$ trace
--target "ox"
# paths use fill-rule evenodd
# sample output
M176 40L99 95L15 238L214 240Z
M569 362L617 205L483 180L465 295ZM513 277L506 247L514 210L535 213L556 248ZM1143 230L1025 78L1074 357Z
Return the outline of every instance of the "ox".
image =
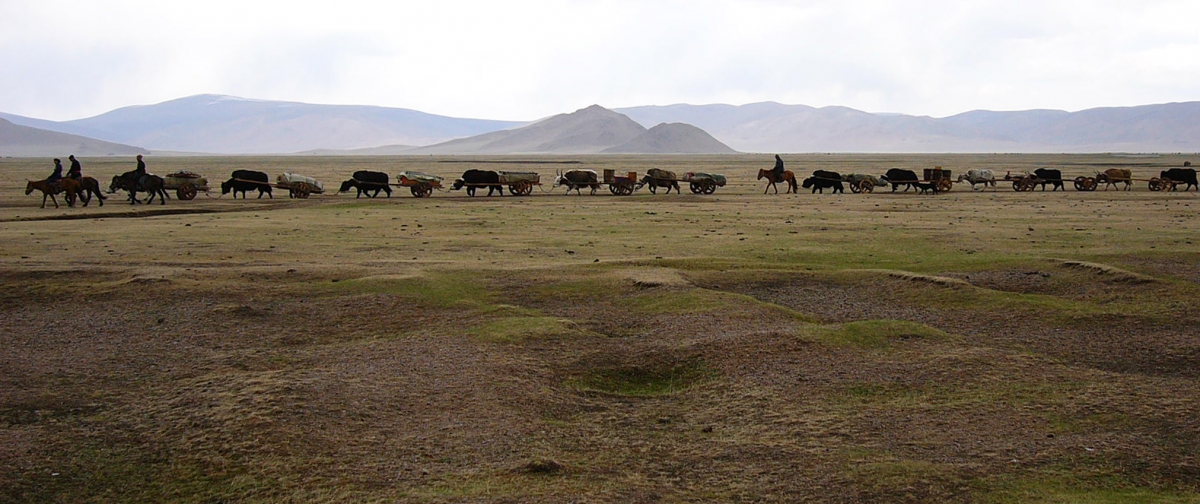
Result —
M563 185L567 186L567 193L574 190L581 195L580 188L589 187L591 190L591 194L594 195L600 186L598 174L593 170L571 170L564 172L558 171L553 187L557 187Z
M236 170L232 172L231 178L221 184L222 191L222 195L233 192L233 198L236 198L238 192L242 193L244 200L246 197L246 191L255 190L259 191L258 198L265 194L273 199L269 176L265 172L246 170Z
M881 177L883 181L892 185L892 191L895 192L899 185L903 185L906 187L905 192L915 183L919 180L915 172L911 170L893 168L888 170L885 175Z
M492 196L494 192L498 191L500 196L503 196L503 188L500 182L500 177L497 171L470 169L463 173L461 177L455 181L451 187L451 190L459 190L465 186L468 196L474 197L477 189L481 187L487 187L488 191L487 196Z
M816 170L811 177L802 180L802 188L811 188L811 193L821 192L823 195L823 189L828 188L832 189L831 195L840 192L844 193L844 186L842 182L842 176L836 172L821 170Z
M1097 173L1097 181L1105 183L1105 191L1111 186L1116 188L1118 183L1125 183L1124 190L1131 190L1132 182L1132 174L1131 170L1127 169L1110 168L1101 173Z
M1200 184L1197 183L1197 173L1195 169L1189 168L1173 168L1160 172L1160 178L1164 179L1168 179L1178 184L1185 183L1187 184L1185 191L1189 190L1192 186L1200 190Z
M965 181L969 182L973 190L977 190L976 184L982 184L982 188L985 189L989 186L996 190L996 184L993 171L988 169L969 169L966 174L960 174L956 181L961 182Z
M385 192L389 198L392 192L389 182L389 177L386 173L371 171L361 170L353 173L351 179L342 183L338 192L346 192L353 188L357 190L356 198L360 197L365 193L371 198L377 197L380 191Z
M651 168L638 184L637 188L648 185L651 193L656 195L656 188L663 187L667 188L666 193L668 195L673 187L678 195L680 188L674 172L655 168Z
M1056 169L1040 168L1033 171L1034 184L1040 184L1043 192L1047 183L1052 184L1052 192L1061 189L1065 191L1064 183L1061 171Z

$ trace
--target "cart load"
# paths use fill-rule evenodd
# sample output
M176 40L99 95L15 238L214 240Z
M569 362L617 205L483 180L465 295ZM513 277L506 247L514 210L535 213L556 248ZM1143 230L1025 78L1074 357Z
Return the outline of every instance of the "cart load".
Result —
M508 186L511 194L516 195L528 195L532 193L533 186L540 185L540 175L535 172L518 172L498 171L500 183Z
M719 174L713 174L701 172L688 172L684 174L682 181L690 183L690 191L696 194L710 194L714 192L717 187L724 187L727 182L726 176Z
M320 194L324 192L324 187L322 183L314 178L297 174L289 173L283 173L277 176L277 184L281 187L285 187L302 183L307 184L312 188L311 192Z
M399 185L405 187L409 187L410 191L414 197L426 197L430 196L435 188L441 189L442 185L443 177L415 171L401 171L396 176Z
M183 170L166 175L163 179L164 183L163 188L176 191L176 196L181 200L193 200L199 191L207 192L209 189L207 179L199 174L190 171Z

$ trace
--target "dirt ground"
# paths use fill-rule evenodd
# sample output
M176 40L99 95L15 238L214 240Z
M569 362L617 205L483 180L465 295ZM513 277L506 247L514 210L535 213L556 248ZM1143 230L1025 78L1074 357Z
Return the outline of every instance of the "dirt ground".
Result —
M23 194L26 179L46 176L47 160L0 158L0 468L0 502L1200 502L1200 237L1198 192L1157 193L1139 181L1132 191L1056 192L973 191L961 184L946 194L764 194L754 172L773 165L772 155L654 157L299 157L149 158L152 173L189 169L210 177L211 197L134 206L115 194L102 206L40 209L41 196ZM234 168L315 175L333 190L356 169L417 170L450 177L468 168L539 171L546 185L527 197L473 197L447 190L419 200L403 189L388 199L326 194L303 200L218 198L220 181ZM1072 176L1128 165L1139 179L1192 159L1187 156L784 155L789 170L883 173L888 167L1023 170L1052 165ZM650 168L725 173L731 182L712 195L658 194L567 196L549 187L554 171L579 168L642 172ZM103 181L132 167L132 159L83 159L85 173Z

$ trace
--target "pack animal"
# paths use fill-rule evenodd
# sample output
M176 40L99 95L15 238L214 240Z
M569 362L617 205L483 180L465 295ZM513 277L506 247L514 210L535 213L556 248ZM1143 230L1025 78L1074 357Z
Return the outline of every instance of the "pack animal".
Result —
M1117 188L1117 183L1124 183L1124 190L1131 190L1132 184L1132 174L1131 170L1127 169L1110 168L1101 173L1097 173L1097 181L1104 182L1106 191L1110 186Z
M457 190L462 189L465 185L468 196L474 197L477 189L485 186L488 190L487 196L492 196L493 192L498 192L501 197L504 194L503 187L500 182L500 175L497 171L470 169L463 173L461 177L452 184L451 190Z
M247 197L246 192L252 190L258 190L258 198L261 198L264 194L273 199L272 190L269 177L265 172L246 170L235 170L232 174L230 179L221 184L222 195L232 192L235 199L240 191L244 200Z
M156 196L160 199L160 204L164 204L168 196L164 188L164 179L156 175L148 174L140 177L133 170L113 177L110 183L109 193L115 193L119 190L126 190L129 194L130 204L144 203L149 205ZM136 192L146 192L151 195L143 202L138 201ZM141 178L141 184L138 183Z
M680 191L680 187L676 179L675 172L654 168L648 170L646 175L642 179L636 187L648 186L651 193L656 195L656 188L661 187L667 187L666 194L669 194L673 187L678 195Z
M802 183L802 188L811 188L811 193L815 194L818 192L823 193L824 188L832 188L831 195L840 192L844 194L844 186L842 182L842 176L836 172L821 170L816 170L811 177L805 179Z
M919 180L915 172L911 170L893 168L888 170L881 178L885 182L892 185L892 192L895 192L899 186L904 185L906 192Z
M1168 179L1178 184L1186 184L1184 191L1188 191L1190 188L1195 187L1200 191L1200 184L1197 183L1197 173L1195 169L1189 168L1173 168L1160 172L1160 178L1164 179Z
M1043 192L1047 184L1052 184L1052 191L1062 190L1065 191L1065 187L1061 170L1045 168L1039 168L1033 171L1033 182L1040 185Z
M798 185L794 173L789 170L785 170L780 178L777 181L775 173L772 170L760 169L758 173L757 180L767 179L768 183L764 189L764 194L773 187L775 190L775 194L778 194L777 183L782 182L786 183L787 187L785 194L792 193L798 194Z
M351 179L342 183L339 189L339 193L346 192L353 188L357 190L356 199L360 197L364 194L371 198L377 197L381 191L385 192L388 198L392 195L392 190L389 184L389 177L386 173L371 171L361 170L353 173Z
M598 174L593 170L571 170L564 172L558 171L553 187L557 187L563 185L567 186L567 193L574 190L581 195L580 188L589 187L591 190L591 194L594 195L600 186Z
M961 182L965 181L969 182L973 190L977 190L976 185L981 183L983 190L990 186L996 191L996 186L995 177L993 171L988 169L970 169L964 174L960 174L957 180Z

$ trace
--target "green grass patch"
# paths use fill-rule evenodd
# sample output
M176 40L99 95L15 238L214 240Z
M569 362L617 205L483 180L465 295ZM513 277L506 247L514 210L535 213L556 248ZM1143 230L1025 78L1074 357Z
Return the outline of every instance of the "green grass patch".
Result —
M902 459L857 464L848 471L850 478L865 487L880 491L896 491L920 485L956 486L960 479L955 473L952 466L919 460Z
M495 320L476 326L470 330L469 334L484 341L501 342L519 342L528 340L583 337L592 334L570 320L552 317L536 316L525 316L523 317L508 317Z
M650 397L674 394L714 377L716 373L711 370L700 360L693 359L677 363L646 366L632 366L594 369L580 376L567 380L566 385L580 390L635 397Z
M916 322L897 320L868 320L828 326L810 325L799 329L802 338L834 346L850 346L871 349L887 349L896 341L920 339L944 340L950 338L945 332Z
M992 504L1026 503L1099 504L1200 504L1200 494L1191 492L1168 489L1139 487L1118 476L1107 475L1083 477L1069 474L1039 474L1005 479L975 497L976 502Z

